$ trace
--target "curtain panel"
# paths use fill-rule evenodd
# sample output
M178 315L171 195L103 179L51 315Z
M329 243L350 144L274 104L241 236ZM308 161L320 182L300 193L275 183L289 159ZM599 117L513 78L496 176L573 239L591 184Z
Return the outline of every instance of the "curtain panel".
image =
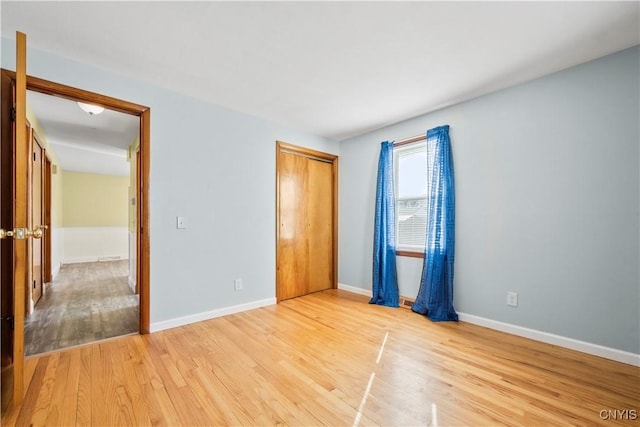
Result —
M453 306L454 255L455 249L455 194L453 160L449 134L449 126L445 125L428 130L427 138L429 170L427 178L429 192L427 198L427 227L423 269L419 291L412 309L415 312L426 315L431 321L458 321L458 316Z
M393 156L393 142L384 141L381 146L378 168L375 213L373 260L372 297L369 303L393 307L399 307L399 293L397 279L395 238L396 240L395 223L394 165Z

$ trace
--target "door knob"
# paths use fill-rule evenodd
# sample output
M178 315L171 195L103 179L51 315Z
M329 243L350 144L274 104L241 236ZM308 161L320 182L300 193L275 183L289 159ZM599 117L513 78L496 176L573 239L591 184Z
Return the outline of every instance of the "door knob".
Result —
M31 234L34 238L38 239L42 238L44 234L44 230L48 229L48 226L46 225L39 225L41 226L36 227Z
M7 238L12 237L17 240L22 240L31 237L38 239L43 238L44 230L48 228L47 226L40 226L33 230L29 230L25 228L16 228L12 230L7 230L0 228L0 240Z
M0 228L0 240L10 237L13 237L14 232L11 230L6 230L2 228Z

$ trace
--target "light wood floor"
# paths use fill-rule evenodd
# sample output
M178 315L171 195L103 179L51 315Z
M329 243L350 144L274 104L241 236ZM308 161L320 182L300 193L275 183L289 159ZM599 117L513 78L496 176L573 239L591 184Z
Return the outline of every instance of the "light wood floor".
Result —
M128 336L28 359L27 375L33 377L22 407L11 407L3 418L3 425L277 425L487 425L638 425L638 421L601 420L600 410L638 410L640 393L639 368L493 331L465 323L435 323L407 310L368 305L364 296L333 290L285 301L272 306L147 335Z
M47 290L36 305L33 313L25 319L25 354L29 356L122 335L139 332L138 297L128 285L128 259L118 261L70 264L63 266L55 280L47 286Z

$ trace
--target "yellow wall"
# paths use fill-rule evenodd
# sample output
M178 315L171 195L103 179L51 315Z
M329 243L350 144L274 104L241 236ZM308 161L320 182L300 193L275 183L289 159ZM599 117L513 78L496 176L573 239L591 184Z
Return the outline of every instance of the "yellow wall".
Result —
M62 227L63 221L63 189L61 169L59 165L59 161L48 140L47 135L43 132L39 122L30 107L27 104L27 119L37 134L41 143L43 144L47 154L52 163L52 169L58 169L54 175L52 172L51 187L51 226L57 228Z
M62 178L64 190L63 197L63 227L128 227L128 200L129 177L62 171Z

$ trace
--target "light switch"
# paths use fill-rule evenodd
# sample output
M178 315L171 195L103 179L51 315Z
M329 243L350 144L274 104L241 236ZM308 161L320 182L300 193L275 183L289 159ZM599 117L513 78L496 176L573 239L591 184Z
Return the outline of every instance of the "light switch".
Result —
M185 229L187 228L186 219L185 217L178 216L177 219L177 229Z

